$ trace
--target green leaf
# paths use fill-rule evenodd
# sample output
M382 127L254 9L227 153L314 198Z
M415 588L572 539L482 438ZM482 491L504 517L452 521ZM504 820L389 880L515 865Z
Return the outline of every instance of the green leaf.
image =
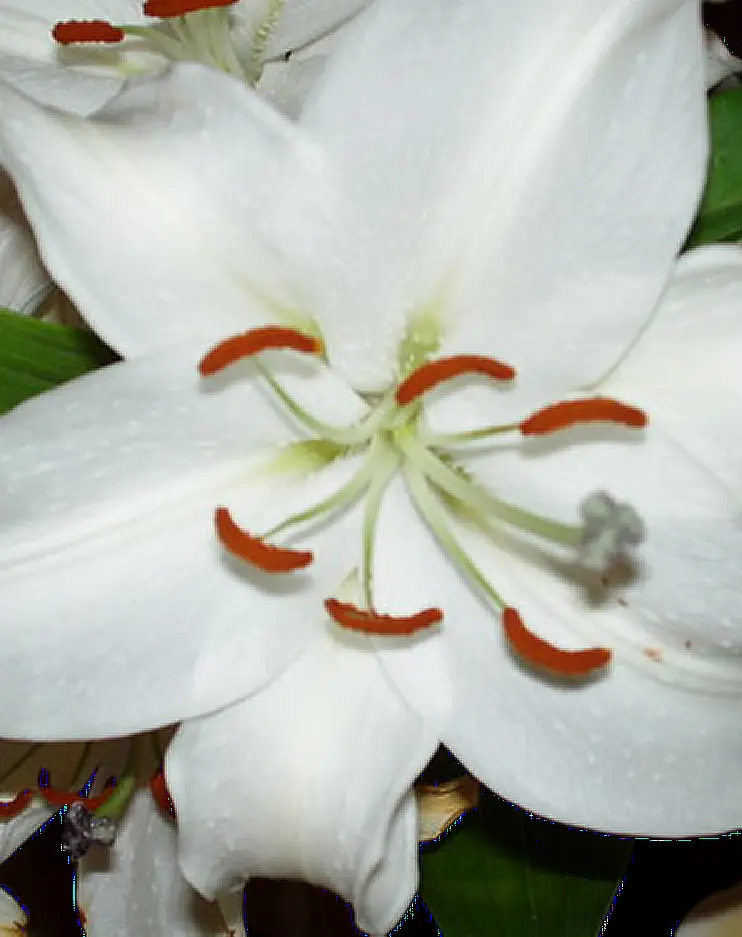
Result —
M711 96L709 106L711 141L712 152L707 183L698 217L685 247L721 241L736 241L742 239L742 150L742 87Z
M508 937L597 937L630 857L632 842L623 839L575 829L534 817L488 793L477 810L469 814L441 842L423 852L420 894L440 926L444 937L490 937L499 933Z
M114 354L90 332L43 322L0 309L0 413L4 413L15 405L32 396L115 360Z

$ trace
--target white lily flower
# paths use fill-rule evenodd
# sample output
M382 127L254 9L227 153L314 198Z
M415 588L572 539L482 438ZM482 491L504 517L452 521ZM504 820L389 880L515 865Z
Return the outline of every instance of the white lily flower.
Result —
M163 68L171 60L198 60L240 76L286 114L296 115L312 83L320 74L328 52L346 24L371 0L246 0L217 5L212 1L182 3L193 11L177 18L166 14L172 3L164 3L163 17L145 15L142 2L130 0L71 0L63 5L57 0L6 0L0 4L0 77L39 101L77 113L90 114L116 95L129 75ZM0 305L21 312L35 312L53 287L40 262L29 231L7 179L0 174ZM84 33L91 20L106 19L132 27L124 40L113 44L61 44L52 35L61 15L73 20L67 31Z
M440 739L488 786L533 810L575 824L646 836L708 833L739 826L740 613L737 406L742 260L734 247L697 251L675 264L702 187L706 145L703 41L696 4L679 0L499 4L466 0L379 0L336 49L295 125L282 119L235 80L191 64L134 85L94 120L53 114L6 90L0 144L50 269L98 331L131 358L20 407L1 422L3 507L0 570L7 672L0 689L0 732L47 738L122 734L187 718L167 753L166 771L178 814L184 874L208 898L254 874L300 875L352 900L360 926L379 934L394 924L416 890L417 817L410 786ZM235 357L283 342L308 354L270 353L208 378ZM502 388L444 378L475 368L502 379ZM211 342L248 332L202 360Z
M36 100L79 113L91 113L113 97L131 75L161 69L170 61L196 61L233 74L252 85L259 83L264 67L269 66L267 93L278 98L287 97L292 109L308 87L326 53L327 42L373 0L68 0L2 0L0 7L0 76Z

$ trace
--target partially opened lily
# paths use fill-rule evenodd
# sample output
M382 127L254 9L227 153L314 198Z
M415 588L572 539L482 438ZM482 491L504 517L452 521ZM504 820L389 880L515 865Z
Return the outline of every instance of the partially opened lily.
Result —
M0 76L38 100L80 113L90 113L116 94L128 76L162 69L170 61L197 61L234 75L253 86L259 83L266 68L265 93L293 108L321 67L328 41L373 0L68 0L3 0L0 10Z
M186 719L166 755L166 774L179 820L183 872L209 898L255 874L295 875L334 889L354 903L360 926L378 934L396 923L415 890L417 817L410 786L441 739L488 786L533 810L576 824L648 836L708 833L739 825L740 710L739 441L736 433L742 259L734 247L700 251L676 262L703 183L706 144L703 41L696 4L680 0L498 4L473 0L379 0L351 29L292 125L231 78L190 64L133 85L93 121L51 113L9 91L3 94L2 155L32 221L49 268L94 326L129 359L19 408L3 420L0 468L4 491L0 578L6 676L0 688L0 733L43 738L108 736Z
M348 22L372 0L281 0L149 0L72 0L64 5L56 0L7 0L0 4L0 77L35 99L75 113L89 114L114 97L130 74L160 70L173 60L201 61L259 87L259 93L286 113L296 113L308 89L321 71L328 49ZM28 228L6 177L0 174L0 305L21 312L36 312L52 288L36 252Z

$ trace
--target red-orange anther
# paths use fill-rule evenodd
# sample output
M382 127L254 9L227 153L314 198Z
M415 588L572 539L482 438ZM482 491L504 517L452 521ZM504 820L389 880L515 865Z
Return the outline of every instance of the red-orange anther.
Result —
M587 676L596 670L606 666L612 660L612 652L605 648L594 648L582 650L565 650L557 647L541 638L529 630L523 622L519 613L516 609L508 607L503 610L502 620L504 632L514 651L532 665L545 669L561 676Z
M29 804L33 796L31 790L27 789L14 796L16 797L12 801L4 802L0 802L0 819L5 820L11 819L19 815Z
M50 782L49 774L42 769L39 776L39 795L50 804L57 807L68 807L75 803L80 802L84 804L87 810L94 812L105 804L115 792L115 786L110 787L101 796L92 798L73 791L66 791L53 787ZM41 779L45 775L48 783L42 783Z
M497 380L512 380L516 375L516 370L507 364L486 356L463 354L428 362L416 369L397 387L396 398L399 405L406 405L439 384L464 374L477 373L485 375Z
M150 780L149 785L152 796L159 808L165 813L175 817L175 808L165 780L163 769L161 767Z
M399 617L386 614L380 614L374 611L360 609L356 606L330 597L324 602L327 613L338 624L347 629L377 635L396 636L409 635L438 623L443 619L442 610L435 608L429 608L410 616Z
M325 348L320 340L293 329L276 326L268 326L254 329L220 342L205 355L198 366L201 375L209 376L244 358L253 356L267 350L291 349L306 354L321 355Z
M64 45L82 43L119 43L126 37L123 29L103 20L78 21L71 20L57 23L51 31L53 39L57 42Z
M263 571L271 573L286 573L308 566L313 560L313 553L309 551L301 551L278 547L267 543L245 531L236 524L226 508L220 507L215 510L215 523L217 535L220 541L229 552Z
M147 15L160 18L168 18L180 16L207 9L232 5L237 0L148 0L144 3L143 12Z
M520 424L519 429L523 435L540 435L547 434L576 425L593 422L606 422L619 424L634 428L642 428L647 425L648 417L644 411L610 398L594 397L555 403L537 411Z

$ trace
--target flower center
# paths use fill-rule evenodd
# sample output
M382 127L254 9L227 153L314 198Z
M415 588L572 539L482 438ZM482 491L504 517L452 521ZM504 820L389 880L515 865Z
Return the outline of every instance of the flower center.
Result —
M403 637L442 624L443 609L427 608L402 617L377 610L373 600L373 562L377 519L385 489L396 473L403 473L412 500L443 548L477 592L484 594L499 616L503 633L513 652L530 667L561 677L585 678L606 667L612 659L612 651L602 646L577 650L559 648L530 631L520 615L492 585L456 537L451 515L494 522L573 550L586 568L603 570L611 566L644 538L643 524L633 508L600 491L587 497L582 506L582 524L568 525L497 498L456 463L453 451L472 441L507 433L530 437L554 433L579 424L602 422L639 430L647 424L645 412L612 399L597 396L551 404L515 423L494 425L447 436L427 434L422 425L425 395L438 385L474 373L498 382L511 382L517 374L509 364L477 354L429 359L437 343L427 334L416 349L407 340L400 352L401 380L377 398L367 416L355 426L336 427L325 424L299 404L259 359L260 352L280 350L324 357L324 346L318 338L290 328L268 326L228 339L210 350L198 366L202 377L208 377L246 358L252 358L255 368L283 406L313 435L314 453L325 451L324 463L352 452L364 454L359 468L347 483L328 497L259 535L240 528L224 505L215 509L215 534L228 553L268 573L285 574L312 564L313 553L272 543L278 535L342 508L364 496L361 569L357 571L362 601L357 605L329 596L323 604L328 615L339 627L376 635Z
M262 21L255 25L251 38L239 32L233 12L229 9L238 0L148 0L143 5L143 13L159 21L149 25L113 24L103 20L78 21L74 20L59 22L52 29L53 39L62 46L86 47L103 44L117 47L117 52L152 53L173 61L196 61L233 75L251 85L256 84L261 74L266 44L280 17L285 0L272 0ZM118 56L118 67L125 73L138 69ZM93 51L88 64L100 63L100 56Z

